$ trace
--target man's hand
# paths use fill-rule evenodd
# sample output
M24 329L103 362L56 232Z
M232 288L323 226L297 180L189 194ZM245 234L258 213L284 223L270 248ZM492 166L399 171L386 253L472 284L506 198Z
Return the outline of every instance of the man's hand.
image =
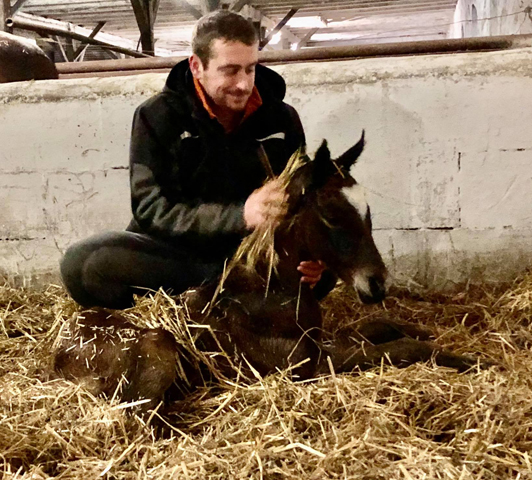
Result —
M287 198L283 188L278 180L273 180L253 192L248 198L244 207L244 219L248 229L253 229L266 222L279 223L282 218L286 213L287 206L286 203Z
M321 278L323 272L326 268L324 262L320 261L302 261L296 269L302 274L300 281L303 283L308 283L312 289L316 285Z

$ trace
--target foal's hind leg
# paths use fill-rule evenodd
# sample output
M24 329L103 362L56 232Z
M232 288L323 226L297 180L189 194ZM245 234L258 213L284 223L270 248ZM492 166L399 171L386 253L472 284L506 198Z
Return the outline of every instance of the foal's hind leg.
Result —
M145 399L150 401L141 405L141 410L146 410L159 402L176 377L176 354L177 350L174 337L162 329L142 329L135 327L119 316L102 311L86 311L75 321L71 322L67 331L63 332L61 344L55 353L54 368L57 373L65 378L83 384L94 394L114 395L116 391L120 398L127 401Z
M128 384L123 388L122 399L127 400L149 399L150 401L142 405L143 410L155 407L163 398L165 392L172 384L176 377L176 361L177 349L175 340L172 334L162 329L146 329L139 332L138 339L132 349L131 354L133 358L131 363L132 367L129 373Z
M358 340L367 341L374 345L390 342L401 338L408 337L419 340L429 340L432 336L432 332L426 328L413 324L399 323L391 320L383 319L379 319L366 322L357 327L354 335Z
M326 348L322 354L324 357L320 362L318 373L329 373L329 368L326 357L330 355L334 371L339 372L346 372L351 371L358 367L363 370L380 365L383 359L398 367L405 367L414 363L427 361L433 358L437 365L454 368L460 371L465 371L477 364L477 360L473 358L456 354L428 342L405 337L392 341L376 345L369 345L362 347L345 349L340 347L331 346Z

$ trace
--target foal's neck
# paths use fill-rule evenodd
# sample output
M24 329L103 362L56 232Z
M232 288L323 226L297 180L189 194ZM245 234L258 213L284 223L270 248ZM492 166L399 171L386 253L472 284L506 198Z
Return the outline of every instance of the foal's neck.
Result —
M300 289L300 284L301 275L297 268L302 261L311 259L304 242L304 233L298 228L288 228L284 229L279 229L276 233L274 246L279 259L277 266L277 278L280 285L283 290L293 290L296 294Z

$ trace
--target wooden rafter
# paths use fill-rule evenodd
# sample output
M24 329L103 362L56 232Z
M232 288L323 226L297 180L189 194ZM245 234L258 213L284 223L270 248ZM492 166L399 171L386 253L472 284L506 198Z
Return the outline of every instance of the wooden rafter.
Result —
M110 35L106 35L106 40L101 40L98 36L94 38L89 38L90 32L86 33L86 29L68 22L64 22L28 14L21 13L9 19L9 23L12 27L27 30L34 31L40 34L56 35L67 38L71 38L83 42L100 46L105 49L113 50L129 56L138 57L146 57L147 55L113 42L126 42L123 38Z
M298 9L292 8L285 16L274 28L266 37L263 41L261 41L260 47L261 49L265 47L271 40L275 34L279 32L293 16L297 13Z
M0 0L0 31L10 32L8 31L12 30L8 28L6 24L6 20L11 17L11 9L10 0Z
M241 11L243 7L249 4L251 0L236 0L231 4L230 9L231 10L236 12L240 12L240 9Z
M82 42L74 53L73 56L73 61L77 60L81 55L83 55L87 48L88 48L89 44L85 42ZM100 21L97 25L92 31L89 35L88 38L90 39L94 38L101 29L102 29L106 22L102 21Z
M304 36L296 45L296 50L300 49L306 45L314 34L318 31L319 31L319 28L313 28L308 31Z
M51 37L55 42L55 44L61 55L64 62L69 62L70 60L64 47L59 36L55 35Z
M140 34L140 40L143 53L153 55L155 50L154 29L154 25L159 3L159 0L154 1L146 0L130 0L133 8Z
M220 5L220 0L201 0L201 4L204 15L205 14L209 13L218 9Z
M74 61L74 48L73 39L69 37L65 37L65 48L69 61Z
M26 0L18 0L11 8L11 15L13 15L28 1Z
M254 23L260 23L261 28L269 28L273 29L279 23L267 16L260 10L256 8L251 5L244 6L244 14L251 18ZM287 39L292 43L296 43L297 45L301 38L292 33L289 29L285 28L284 33Z
M196 19L200 19L203 15L202 12L189 3L187 0L177 0L177 3L181 5L184 9Z

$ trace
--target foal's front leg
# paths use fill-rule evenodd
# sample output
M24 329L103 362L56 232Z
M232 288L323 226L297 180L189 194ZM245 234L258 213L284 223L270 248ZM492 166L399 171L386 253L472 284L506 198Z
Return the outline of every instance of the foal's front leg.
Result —
M348 372L357 368L364 370L380 365L383 360L399 367L405 367L417 362L424 362L434 359L436 365L454 368L460 371L466 371L478 363L477 359L453 353L430 342L417 340L409 337L405 337L382 344L353 347L348 349L329 347L322 354L325 358L320 362L319 373L327 373L329 369L326 358L330 356L335 372Z
M463 372L478 364L478 359L453 353L430 342L405 337L391 341L374 345L358 345L347 348L343 345L334 344L322 347L322 353L318 367L318 373L330 373L330 367L326 357L330 357L334 371L338 373L343 372L349 372L357 368L364 370L380 365L384 361L398 367L405 367L418 362L425 362L433 359L437 365L453 368ZM491 362L481 361L480 365L484 367L491 365Z
M424 327L415 324L401 323L382 318L365 322L358 326L353 333L355 337L361 341L367 341L374 345L386 343L406 337L424 341L429 339L434 336L431 331Z

